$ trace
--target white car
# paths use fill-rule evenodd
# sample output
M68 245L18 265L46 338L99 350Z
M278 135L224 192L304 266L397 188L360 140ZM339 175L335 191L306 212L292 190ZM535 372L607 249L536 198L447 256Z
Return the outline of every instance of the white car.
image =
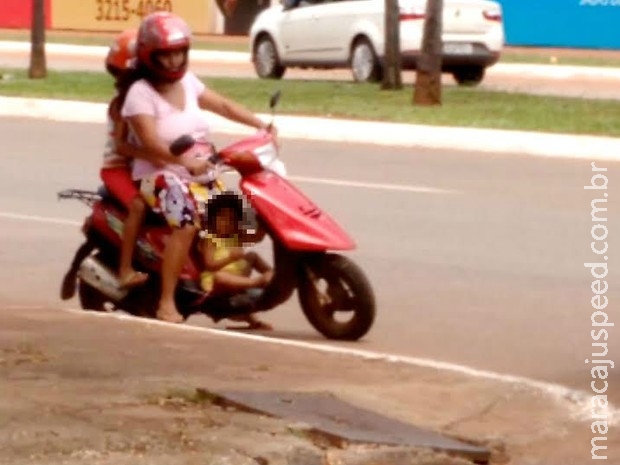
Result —
M351 68L354 80L360 82L381 80L385 44L384 21L384 0L283 0L281 4L272 6L259 14L250 29L250 40L253 64L260 78L282 78L287 67L322 68ZM497 2L488 0L444 0L443 25L443 72L452 73L458 83L464 85L475 85L482 81L486 68L498 61L505 39L501 5ZM399 9L401 65L403 69L415 69L421 47L425 14L425 0L400 0Z

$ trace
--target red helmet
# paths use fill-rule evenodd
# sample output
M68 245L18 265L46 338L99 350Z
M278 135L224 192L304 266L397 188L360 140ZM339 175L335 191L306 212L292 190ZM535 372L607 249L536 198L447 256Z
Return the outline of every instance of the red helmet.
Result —
M119 72L126 70L132 66L132 61L136 55L136 50L137 30L133 29L129 29L119 34L110 47L105 62L106 69L112 74L116 74Z
M187 54L191 44L191 31L186 22L178 16L168 12L160 11L148 15L141 24L138 32L137 55L138 61L151 73L153 78L169 82L177 81L183 77L187 69ZM178 50L182 49L185 53L184 64L177 70L169 70L162 66L156 58L157 53Z

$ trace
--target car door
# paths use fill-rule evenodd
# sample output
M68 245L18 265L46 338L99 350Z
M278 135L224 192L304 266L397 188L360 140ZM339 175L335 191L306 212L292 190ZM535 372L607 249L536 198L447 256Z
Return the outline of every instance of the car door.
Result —
M319 45L320 30L317 30L317 23L316 19L324 3L324 0L300 0L293 2L293 6L283 12L282 19L280 23L280 36L283 52L281 58L287 61L300 61L307 62L316 56Z
M345 61L348 55L348 48L350 43L352 26L356 17L355 5L359 2L355 0L323 0L321 7L315 11L313 29L315 31L315 50L312 57L314 61L331 63Z

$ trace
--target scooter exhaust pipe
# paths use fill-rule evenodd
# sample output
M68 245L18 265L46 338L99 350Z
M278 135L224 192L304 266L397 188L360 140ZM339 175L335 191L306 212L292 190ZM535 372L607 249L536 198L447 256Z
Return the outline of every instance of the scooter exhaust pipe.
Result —
M118 280L114 273L92 256L88 256L81 264L78 273L78 278L99 291L111 299L118 302L127 296L130 290L121 288Z

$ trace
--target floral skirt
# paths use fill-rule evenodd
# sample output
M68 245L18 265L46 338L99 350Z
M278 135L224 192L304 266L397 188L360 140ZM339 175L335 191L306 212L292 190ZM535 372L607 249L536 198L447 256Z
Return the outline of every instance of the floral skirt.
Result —
M188 182L184 181L172 172L159 172L141 179L140 190L142 195L149 206L157 213L161 213L171 227L182 228L188 225L192 225L198 228L200 227L200 221L198 213L198 204L191 190Z

